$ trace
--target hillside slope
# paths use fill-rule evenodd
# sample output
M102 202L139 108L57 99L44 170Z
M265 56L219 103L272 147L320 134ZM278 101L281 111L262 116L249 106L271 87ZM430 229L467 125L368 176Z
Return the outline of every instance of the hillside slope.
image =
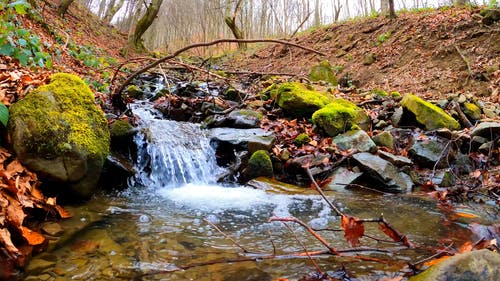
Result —
M294 38L292 42L313 48L326 54L325 58L299 49L280 46L269 46L247 54L227 64L231 69L264 72L278 72L293 73L307 77L310 67L316 63L326 59L340 70L337 77L341 77L349 73L350 77L359 82L360 87L366 89L381 88L388 91L412 92L418 94L432 94L434 97L457 92L469 92L498 103L498 87L500 83L500 26L498 22L491 25L484 25L478 9L441 8L443 9L401 13L395 21L382 17L352 20L323 27ZM366 62L367 56L373 56L376 60L370 64Z

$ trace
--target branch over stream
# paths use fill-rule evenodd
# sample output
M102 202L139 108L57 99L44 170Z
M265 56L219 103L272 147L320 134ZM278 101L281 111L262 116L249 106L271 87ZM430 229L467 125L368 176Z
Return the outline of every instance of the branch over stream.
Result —
M152 68L164 62L174 58L186 51L194 48L201 47L205 47L223 43L274 43L286 45L295 47L317 54L321 56L325 56L325 54L316 50L310 48L286 41L282 40L272 39L220 39L209 42L205 42L192 44L182 48L169 55L156 60L148 64L142 68L131 74L113 94L113 96L119 95L124 89L134 78Z

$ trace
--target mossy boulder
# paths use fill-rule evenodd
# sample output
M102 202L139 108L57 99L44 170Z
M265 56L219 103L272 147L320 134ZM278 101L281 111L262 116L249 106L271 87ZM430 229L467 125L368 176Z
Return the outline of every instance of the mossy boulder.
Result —
M325 60L326 61L323 61L319 64L312 67L309 74L309 79L312 81L324 81L328 82L333 86L337 86L338 82L337 78L334 73L329 61Z
M403 97L401 104L402 108L407 111L412 113L415 117L417 122L424 126L428 130L432 130L440 128L447 128L452 130L456 130L460 129L460 125L454 118L449 115L443 110L437 106L418 97L412 94L408 94Z
M264 150L256 150L251 156L248 162L248 165L245 172L246 178L250 179L255 178L260 176L271 177L273 176L273 167L272 162L270 156L268 152Z
M279 107L281 107L289 116L299 118L305 117L306 118L310 118L312 113L322 108L331 102L331 98L320 92L307 88L304 84L296 82L288 82L282 84L275 90L276 96L275 100ZM272 89L271 91L271 97L273 94Z
M64 73L52 75L50 84L42 86L31 92L23 99L14 104L10 108L11 119L8 124L8 128L13 148L21 162L47 180L58 182L70 187L70 196L88 198L94 191L105 160L109 152L110 135L106 119L102 111L95 106L93 94L88 86L77 76ZM56 194L64 190L55 190Z
M371 120L363 109L348 101L343 99L337 99L324 107L316 111L312 116L312 121L329 136L335 136L341 133L354 129L360 129L367 130Z
M467 116L468 117L474 120L477 120L481 119L481 110L476 104L472 103L464 103L464 112Z
M142 99L144 96L144 91L140 89L137 85L129 85L126 90L127 96L136 99Z

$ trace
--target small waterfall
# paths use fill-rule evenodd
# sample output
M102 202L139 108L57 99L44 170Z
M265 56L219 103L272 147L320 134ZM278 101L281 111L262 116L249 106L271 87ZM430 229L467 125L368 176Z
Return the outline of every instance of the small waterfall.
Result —
M138 148L136 167L136 173L132 183L154 188L165 187L172 188L182 186L186 184L211 184L216 182L217 176L221 169L216 165L215 153L209 142L209 132L201 129L199 124L158 119L159 114L147 103L132 105L132 110L140 120L141 132L135 136L135 141Z

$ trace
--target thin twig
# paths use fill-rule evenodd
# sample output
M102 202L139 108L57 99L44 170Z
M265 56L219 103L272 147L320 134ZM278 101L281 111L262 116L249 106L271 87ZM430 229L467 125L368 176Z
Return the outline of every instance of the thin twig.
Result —
M325 239L306 224L300 220L296 218L292 217L282 218L277 217L273 217L268 220L271 221L290 222L294 222L300 225L306 229L309 232L319 241L333 254L338 255L338 252L331 246L329 244Z
M311 171L310 171L309 167L306 167L306 171L315 188L327 203L332 209L333 210L336 212L337 216L343 216L343 213L335 206L333 204L326 196L324 192L323 192L321 188L317 183L312 175Z
M302 247L307 255L307 256L316 269L316 270L318 273L323 274L323 272L317 263L312 258L303 242L299 240L295 232L287 223L282 221L282 224L291 232L295 239Z
M235 245L241 249L245 253L250 253L249 251L237 242L231 237L218 228L217 226L208 220L206 219L203 220L213 227L220 233L229 240Z

